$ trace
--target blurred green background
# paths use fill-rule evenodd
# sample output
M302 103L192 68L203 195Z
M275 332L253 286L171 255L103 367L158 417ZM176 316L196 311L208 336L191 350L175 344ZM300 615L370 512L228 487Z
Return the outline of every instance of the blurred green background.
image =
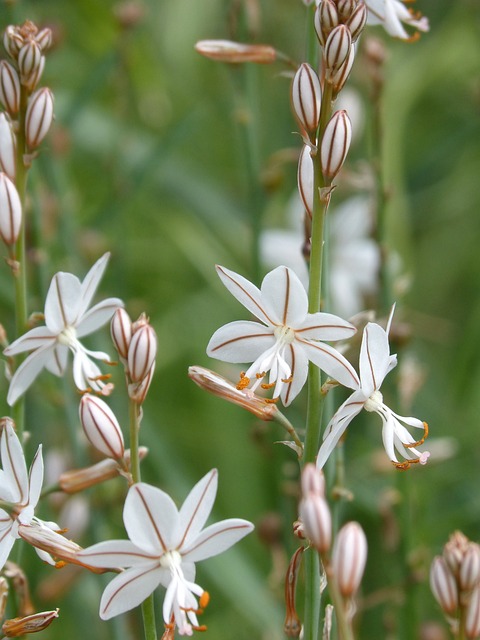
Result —
M274 442L285 437L279 429L200 391L187 377L187 366L198 363L236 378L239 369L209 360L204 349L214 329L227 322L248 316L222 286L213 270L216 262L247 275L252 272L250 221L263 213L264 226L282 226L296 182L296 166L290 150L300 147L289 105L289 81L280 65L233 67L201 58L193 45L203 38L228 38L272 44L300 63L304 58L306 10L300 0L164 0L122 3L105 0L21 0L1 3L1 27L29 19L54 30L55 46L48 56L42 83L54 90L56 120L30 175L31 312L40 309L52 274L61 269L83 276L96 258L108 249L113 254L99 295L122 296L133 319L145 310L158 334L159 350L156 373L144 410L141 438L150 451L143 465L143 479L166 489L179 505L192 485L212 467L218 467L220 480L214 518L243 517L257 524L257 532L224 555L198 566L198 582L211 593L211 602L202 620L209 626L205 639L274 640L283 637L283 575L296 545L290 526L296 515L298 469L293 453ZM357 518L366 529L371 550L359 606L359 638L412 638L401 621L408 617L419 639L429 620L440 622L441 615L428 590L428 565L453 530L460 529L474 540L480 540L480 420L480 187L480 13L478 0L422 0L417 7L430 18L431 31L412 44L390 40L378 26L365 32L384 41L389 52L385 67L384 124L390 248L402 261L397 317L409 326L410 339L402 348L400 358L415 357L424 378L411 406L397 408L430 422L432 458L427 466L401 474L385 463L377 415L353 423L345 446L347 485L356 498L341 508L341 519ZM42 566L27 548L34 601L39 610L60 607L61 619L39 638L141 638L136 612L105 624L95 616L105 579L67 568L57 572ZM32 435L29 455L43 441L51 482L59 468L82 465L95 459L78 435L77 398L69 377L61 381L44 372L29 394L27 426ZM72 508L71 534L80 544L125 535L120 521L125 484L117 480L92 490ZM349 85L360 92L367 126L352 150L347 169L355 172L371 159L368 81L360 54ZM0 271L1 322L11 332L12 290L7 267ZM128 423L120 369L114 371L117 390L111 403L123 425ZM65 506L60 499L40 509L39 516L63 520ZM286 413L295 425L302 425L305 394ZM253 135L253 174L248 169L245 130ZM110 351L106 328L90 344ZM163 593L157 593L159 630ZM89 527L73 536L84 517ZM337 189L338 201L350 193ZM60 452L73 447L68 459Z

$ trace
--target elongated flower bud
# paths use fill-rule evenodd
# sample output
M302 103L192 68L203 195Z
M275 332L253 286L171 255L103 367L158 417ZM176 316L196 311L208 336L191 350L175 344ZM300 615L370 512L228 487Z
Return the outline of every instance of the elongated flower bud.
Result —
M314 199L314 164L311 155L311 150L308 145L304 145L299 157L299 162L298 166L297 179L298 190L307 214L311 218L313 213Z
M437 555L432 562L430 573L430 584L433 594L445 613L449 615L453 615L457 609L458 603L458 594L457 585L454 576L443 557Z
M23 80L23 84L31 93L35 89L39 82L44 70L45 64L45 57L41 55L40 63L30 75Z
M311 493L325 497L325 478L323 472L315 467L317 466L312 463L305 464L301 477L302 494L305 498Z
M33 149L38 147L48 132L53 120L53 103L54 101L52 92L47 88L42 88L35 92L31 97L28 104L26 115L26 141L28 146Z
M5 49L12 59L16 60L18 56L20 50L24 44L23 39L18 32L16 28L12 24L6 28L4 33L4 37L3 41Z
M143 378L138 382L133 382L128 385L128 394L130 398L137 404L143 404L149 389L155 369L155 360L151 367Z
M5 110L12 116L14 116L18 113L20 104L20 83L17 71L11 64L4 60L0 61L0 100Z
M22 221L22 209L20 199L16 188L14 184L5 173L0 173L0 235L5 244L12 245L17 241L21 227Z
M321 553L327 552L331 544L332 529L331 514L326 500L320 495L311 493L300 502L299 514L303 524L305 534L315 548Z
M246 44L225 40L203 40L196 43L195 50L205 57L216 60L229 63L243 63L248 62L266 64L276 61L276 52L274 48L268 45L256 44Z
M351 15L355 9L356 4L355 0L337 0L337 10L339 15L342 22L346 22Z
M327 78L328 78L335 74L341 67L346 60L352 43L349 28L342 24L334 28L328 38L325 47L324 56L327 74Z
M480 583L480 546L474 542L469 542L461 563L458 579L458 583L461 590L470 591Z
M2 626L2 631L5 637L21 637L25 635L41 631L47 628L58 616L59 609L47 611L36 613L23 617L19 617L11 619L5 620Z
M480 587L476 587L472 592L467 609L465 623L465 635L468 640L476 640L480 635Z
M470 543L469 539L460 531L455 531L450 537L443 549L443 556L454 576L458 577L460 572L464 557Z
M315 13L314 24L317 36L322 47L324 47L331 32L339 23L339 18L336 5L332 0L321 0L321 1L317 8Z
M321 163L324 176L331 179L337 175L341 168L346 158L350 146L351 138L351 123L346 111L342 110L336 112L332 117L326 127L323 138L321 148Z
M112 318L111 325L111 336L117 351L121 357L125 360L128 358L128 350L132 335L132 322L127 312L122 308L118 308Z
M119 424L113 412L105 402L98 398L89 394L84 394L81 400L79 410L80 419L86 435L89 440L94 447L106 456L118 460L124 457L124 444L123 435Z
M34 40L29 40L20 50L18 56L18 65L20 73L20 78L22 83L34 73L40 64L42 55L40 48Z
M313 68L306 63L303 63L296 72L292 86L292 102L295 115L302 128L308 132L312 132L316 130L318 126L320 116L321 100L321 90L319 78Z
M148 324L144 324L133 334L128 351L128 369L130 377L133 382L140 382L147 376L155 360L157 351L157 341L154 329Z
M15 180L16 170L16 138L11 124L4 113L0 113L0 170L2 171L13 181Z
M45 28L40 30L35 37L35 41L43 52L50 48L52 41L52 32L50 28Z
M358 4L346 23L346 25L349 29L351 37L352 42L355 42L358 38L363 30L368 16L368 11L365 2L359 2Z
M341 594L345 597L350 597L354 595L359 588L363 575L367 557L367 540L362 528L357 522L349 522L341 528L336 538L333 551L332 564L332 568L334 576Z
M334 99L344 86L348 78L352 68L355 56L355 46L353 42L350 48L349 53L346 59L339 69L328 78L328 82L332 85Z

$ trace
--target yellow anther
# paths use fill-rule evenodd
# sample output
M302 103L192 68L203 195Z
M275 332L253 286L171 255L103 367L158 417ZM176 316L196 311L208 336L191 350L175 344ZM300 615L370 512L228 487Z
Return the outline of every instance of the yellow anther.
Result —
M277 382L274 382L270 383L262 383L261 386L262 389L268 390L274 387L276 383Z
M200 595L199 601L200 607L204 608L208 605L210 598L209 592L205 591Z
M237 390L243 390L249 386L250 382L250 378L248 378L245 374L245 372L241 372L240 376L240 380L236 386Z
M422 438L416 442L407 444L408 443L403 443L406 448L411 448L419 446L423 444L428 436L429 432L428 423L424 422L423 421L424 433L424 434Z

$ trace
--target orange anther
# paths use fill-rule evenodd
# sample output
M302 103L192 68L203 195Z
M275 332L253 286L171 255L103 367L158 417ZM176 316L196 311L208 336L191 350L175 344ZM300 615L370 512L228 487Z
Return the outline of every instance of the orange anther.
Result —
M237 385L236 386L237 390L243 390L249 386L250 382L250 378L247 377L243 371L240 375L240 379Z
M204 608L208 605L210 598L209 592L205 591L200 595L199 601L200 607Z
M407 444L408 443L403 443L406 448L410 448L422 445L425 441L428 436L429 432L428 423L424 422L423 423L424 429L424 433L423 437L419 440L413 443Z
M274 382L270 383L265 383L261 384L261 388L268 390L274 387L276 383L277 382Z

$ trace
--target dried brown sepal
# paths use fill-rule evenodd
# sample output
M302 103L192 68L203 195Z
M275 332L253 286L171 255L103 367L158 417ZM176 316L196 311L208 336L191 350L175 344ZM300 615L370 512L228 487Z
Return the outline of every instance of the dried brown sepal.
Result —
M285 578L285 594L286 614L284 624L284 632L286 636L295 638L300 636L302 625L296 610L295 597L298 574L304 549L301 545L293 555L288 566Z
M47 628L58 616L59 609L57 608L56 610L40 612L24 617L19 617L7 620L2 624L2 631L6 637L21 637L21 636L41 631Z
M36 612L31 599L29 583L26 575L19 565L11 561L7 561L3 571L4 575L10 580L15 594L18 605L17 613L21 616L26 616Z
M196 43L195 50L203 56L210 59L235 64L239 64L248 62L252 63L265 64L273 63L277 57L275 49L269 45L257 44L246 44L225 40L203 40Z

